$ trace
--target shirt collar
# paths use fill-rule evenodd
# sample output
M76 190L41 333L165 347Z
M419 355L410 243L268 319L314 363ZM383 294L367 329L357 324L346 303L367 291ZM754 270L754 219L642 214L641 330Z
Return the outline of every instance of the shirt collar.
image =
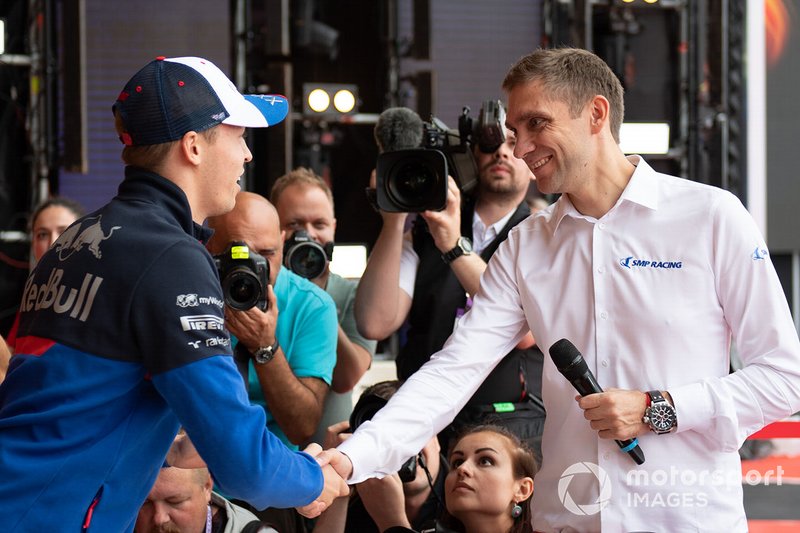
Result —
M477 253L481 253L486 246L493 241L502 230L516 211L516 208L493 224L487 227L478 215L477 211L473 211L472 231L473 241L473 247Z
M640 155L632 155L626 157L635 167L634 173L611 211L615 210L624 200L655 210L658 208L658 188L655 179L656 172L646 162ZM590 218L580 213L571 202L567 194L562 194L558 201L554 205L551 220L554 224L554 234L565 216L585 219Z

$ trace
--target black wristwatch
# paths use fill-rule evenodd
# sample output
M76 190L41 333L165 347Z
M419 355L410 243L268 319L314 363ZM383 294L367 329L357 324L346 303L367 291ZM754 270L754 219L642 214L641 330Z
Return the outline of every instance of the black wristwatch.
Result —
M664 397L659 390L647 391L647 406L643 417L642 422L649 425L650 429L655 433L659 435L671 432L677 427L677 417L676 410Z
M254 352L252 354L252 358L255 364L260 365L268 363L273 359L279 348L279 343L276 337L274 344L268 346L260 347Z
M462 236L458 240L456 246L450 250L442 254L442 259L446 264L450 264L454 260L463 255L470 255L473 250L471 239Z

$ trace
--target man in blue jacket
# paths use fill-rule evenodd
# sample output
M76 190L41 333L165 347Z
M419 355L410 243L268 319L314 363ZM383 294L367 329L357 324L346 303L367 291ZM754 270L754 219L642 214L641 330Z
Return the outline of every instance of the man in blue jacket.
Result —
M156 477L179 426L183 426L223 492L259 507L304 506L311 514L347 490L329 464L321 466L307 453L290 451L266 429L264 410L251 405L231 354L229 334L224 327L222 290L213 260L203 245L212 233L200 225L208 217L232 210L244 166L252 157L243 137L246 127L265 127L281 121L289 111L285 97L242 95L219 69L203 58L158 58L133 75L113 106L119 137L124 144L125 177L114 200L70 226L31 272L23 297L16 351L0 391L0 531L78 531L131 531L138 511Z

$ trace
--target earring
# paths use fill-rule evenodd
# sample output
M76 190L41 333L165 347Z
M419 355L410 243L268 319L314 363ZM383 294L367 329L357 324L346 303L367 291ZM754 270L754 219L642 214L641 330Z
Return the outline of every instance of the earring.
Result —
M521 506L517 503L515 503L511 511L511 517L515 519L520 517L522 514L523 510Z

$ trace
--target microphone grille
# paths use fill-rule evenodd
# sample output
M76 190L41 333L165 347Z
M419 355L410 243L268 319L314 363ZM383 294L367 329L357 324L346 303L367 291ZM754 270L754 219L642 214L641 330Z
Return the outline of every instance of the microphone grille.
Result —
M564 338L554 343L549 350L550 355L556 367L560 370L568 368L575 360L582 357L582 356L578 349L569 340Z

